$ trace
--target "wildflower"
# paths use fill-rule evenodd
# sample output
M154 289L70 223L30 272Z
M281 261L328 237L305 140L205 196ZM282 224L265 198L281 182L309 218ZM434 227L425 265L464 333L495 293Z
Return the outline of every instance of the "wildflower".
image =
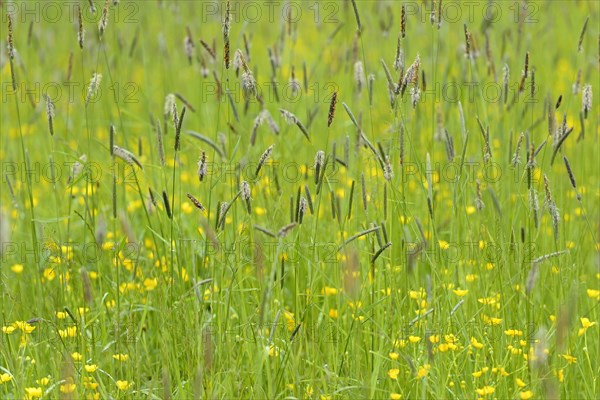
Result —
M129 357L129 355L127 354L115 354L112 356L115 360L119 361L124 362L128 361Z
M14 264L11 268L11 271L17 274L18 274L22 273L24 268L23 264L22 264L16 263L18 264Z
M485 346L482 343L478 342L476 338L475 337L471 337L470 341L471 345L477 349L481 349Z
M338 289L333 287L325 287L322 291L323 294L328 295L335 295L338 293Z
M531 390L526 391L522 392L519 395L521 400L527 400L532 398L534 394Z
M589 289L588 288L586 292L588 297L592 299L600 300L600 290Z
M34 331L36 328L35 326L31 325L27 322L23 321L16 321L13 325L17 328L21 330L23 333L28 334Z
M121 380L117 380L116 383L117 388L122 391L124 391L130 388L132 385L130 382Z
M62 393L66 394L74 392L76 387L75 383L71 382L70 382L60 385L59 390Z
M430 370L431 367L430 364L425 364L418 369L417 373L417 377L418 379L425 378L428 374Z
M476 393L481 396L486 396L494 393L495 392L495 388L490 386L484 386L484 387L476 389Z
M489 317L485 315L483 315L482 318L486 324L494 326L495 325L499 325L502 321L502 319L494 317Z
M77 332L77 327L75 326L71 326L64 329L59 329L58 332L60 337L64 339L65 338L72 338L76 336Z
M512 337L515 336L522 336L523 334L523 332L519 330L511 329L509 329L504 331L505 335Z
M411 335L408 338L409 342L414 343L418 343L421 339L420 337Z
M453 293L460 297L461 297L465 296L468 292L468 290L459 289L455 289L454 291L453 289Z
M271 344L271 345L267 347L267 351L269 356L271 357L275 357L279 355L279 350L275 345Z
M12 380L13 379L11 375L7 373L2 373L4 374L0 374L0 384L3 384Z
M563 357L568 363L569 364L573 364L577 362L577 358L571 355L567 354L562 354L561 357Z
M389 372L387 373L390 379L396 380L398 377L400 371L398 368L394 368L387 371Z
M438 346L438 351L440 351L442 353L452 350L452 351L458 349L458 346L453 343L443 343Z
M143 283L146 290L147 291L151 291L155 289L157 287L158 283L158 279L156 278L146 278Z
M484 373L488 372L489 368L490 367L485 367L481 369L481 370L473 372L472 375L473 377L477 378L481 377Z
M400 400L402 397L402 395L397 393L391 393L390 396L390 400Z
M580 321L583 327L578 330L578 335L581 336L587 331L587 329L597 324L595 323L597 322L592 322L587 318L583 317L585 318L580 318Z
M26 388L25 389L25 394L27 399L39 398L43 396L43 392L42 388L38 387L28 387Z
M84 367L85 371L89 373L94 373L98 368L96 364L86 364Z

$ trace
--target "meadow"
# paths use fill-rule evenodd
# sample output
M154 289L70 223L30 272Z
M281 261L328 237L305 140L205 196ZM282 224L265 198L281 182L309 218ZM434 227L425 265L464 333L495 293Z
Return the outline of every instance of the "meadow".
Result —
M599 138L600 4L593 1L317 1L83 0L79 1L2 1L0 73L1 101L0 280L0 398L5 399L359 399L600 399L600 185Z

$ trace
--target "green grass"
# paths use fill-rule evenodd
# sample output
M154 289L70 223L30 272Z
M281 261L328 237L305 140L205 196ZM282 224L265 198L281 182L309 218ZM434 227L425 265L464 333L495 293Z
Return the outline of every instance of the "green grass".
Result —
M406 37L401 40L405 71L419 55L420 98L413 108L410 82L404 94L390 98L383 59L395 85L401 74L394 67L403 2L356 1L361 35L352 1L276 4L233 2L230 37L231 59L240 48L258 86L259 99L244 96L240 71L224 68L222 23L226 3L193 1L97 3L94 16L81 1L86 34L82 51L77 42L78 16L74 3L2 3L2 48L6 48L10 12L16 58L0 57L2 159L0 306L0 398L480 398L600 398L599 333L599 113L596 104L581 118L583 88L588 83L598 97L598 4L590 1L529 2L519 11L518 2L456 4L444 1L441 27L430 23L430 2L407 2ZM180 149L175 151L176 128L164 107L170 93L182 115ZM558 137L549 134L549 108L554 114L556 130L574 127L552 160ZM114 144L128 151L143 168L110 154L110 125L115 126ZM254 120L264 107L280 131L273 133L265 116L251 145ZM52 98L55 108L51 134L43 94ZM205 151L209 169L201 182L197 174L201 152ZM244 180L251 186L251 214L239 189ZM183 48L188 26L194 45L191 64ZM293 225L301 199L310 196L302 222ZM325 164L317 180L314 165L318 150L324 152ZM108 23L102 37L97 31L103 8L108 6ZM99 89L87 95L93 74L102 74ZM338 100L331 126L326 123L334 91ZM302 127L287 123L279 109L293 113ZM271 144L274 150L256 175L260 157ZM572 188L563 157L569 161L578 189ZM156 129L160 129L166 163L161 163ZM356 82L357 62L363 64L362 90ZM470 35L470 57L465 57L465 25ZM544 143L532 164L528 164L530 150ZM512 164L521 132L520 163ZM201 212L187 197L188 192L207 209ZM529 72L519 92L526 54ZM506 93L503 81L505 65L510 72ZM587 27L578 52L578 40L587 17ZM268 48L279 62L274 72ZM537 212L531 205L532 192L538 197ZM214 49L214 60L199 39ZM580 70L578 93L572 91ZM295 23L285 23L288 9ZM552 203L560 215L553 222ZM484 11L499 13L485 20Z

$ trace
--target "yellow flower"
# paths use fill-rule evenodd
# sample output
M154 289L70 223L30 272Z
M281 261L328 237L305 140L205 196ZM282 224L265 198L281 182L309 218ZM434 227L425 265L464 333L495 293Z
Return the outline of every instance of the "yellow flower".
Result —
M14 326L11 325L7 326L3 326L2 328L2 332L6 334L10 334L14 332L16 329L16 327Z
M71 355L71 356L74 362L75 361L81 361L82 357L82 355L81 354L77 352L73 352Z
M75 326L70 326L72 327L68 327L65 329L58 329L59 335L62 338L72 337L71 338L76 336L77 332L77 327Z
M97 369L98 368L96 364L92 364L90 365L85 365L84 368L86 372L90 373L94 373Z
M130 388L132 384L127 381L120 380L116 380L116 385L119 390L124 391Z
M495 392L495 388L490 386L485 386L481 388L475 390L477 394L478 394L481 396L486 396L494 393Z
M443 240L439 240L439 245L440 249L445 250L449 248L450 246L450 245L447 241Z
M398 360L399 358L399 354L395 352L390 352L388 355L390 359L394 360Z
M564 354L560 356L563 357L568 363L569 364L573 364L577 362L577 358L571 355L565 354Z
M502 321L502 319L494 317L489 317L485 315L483 315L482 318L486 324L494 326L495 325L499 325Z
M520 378L516 378L515 381L516 385L520 388L522 388L526 386L526 383L522 380Z
M261 216L265 214L266 213L266 209L261 207L254 207L254 212L257 216Z
M390 400L400 400L402 397L402 395L397 393L391 393L390 396Z
M561 383L564 381L564 371L561 369L556 372L556 373L558 381Z
M38 387L27 387L26 389L25 387L25 392L26 398L30 399L42 397L43 393L43 392L42 388Z
M89 377L84 377L83 380L84 387L88 389L95 390L98 388L99 384L96 382L94 382L93 378L88 376Z
M398 377L400 370L397 368L392 369L388 370L388 374L389 378L396 380Z
M505 335L510 336L522 336L523 332L519 330L511 329L509 329L504 331Z
M440 335L432 335L430 336L429 337L429 341L432 343L438 343L440 339Z
M476 207L474 206L467 206L466 209L467 214L470 215L474 214L476 211Z
M588 289L587 290L587 295L588 297L596 300L600 300L600 290Z
M270 357L274 357L279 355L279 350L275 345L271 344L268 348L268 353Z
M412 343L418 343L421 339L420 337L411 335L408 338L408 340Z
M50 378L48 377L44 377L37 380L36 381L37 384L41 386L45 386L49 384L50 380Z
M54 269L52 268L45 268L43 272L43 280L51 281L55 279L56 275L56 273Z
M587 331L587 329L597 324L595 323L597 322L592 322L587 318L583 317L585 318L580 318L580 321L583 327L578 330L578 335L581 336Z
M115 360L119 361L124 362L128 361L129 357L129 355L127 354L115 354L112 356Z
M11 375L7 373L2 373L4 374L0 374L0 384L2 384L6 382L8 382L12 380L12 376Z
M62 385L60 385L59 389L61 393L71 393L75 390L76 386L74 383L66 383Z
M305 397L307 398L311 398L313 394L314 390L313 390L312 386L308 385L305 389Z
M155 289L157 287L158 283L158 279L156 278L146 278L143 283L144 287L145 287L146 291L151 291Z
M421 366L417 372L417 378L421 379L427 376L431 367L429 364L424 364L426 365Z
M12 273L13 272L19 274L23 272L24 268L23 264L18 264L18 263L11 266Z
M322 291L323 294L328 295L335 295L338 293L338 289L333 287L325 287Z
M452 291L454 292L453 293L458 296L461 297L465 296L468 292L468 290L462 289L456 289Z
M476 338L475 337L471 337L470 341L471 345L477 349L481 349L485 346L482 343L478 342Z
M338 310L336 309L329 309L329 317L334 319L338 318Z
M287 310L285 310L283 314L286 321L287 330L292 333L296 326L295 318L293 313Z
M36 329L36 327L24 321L16 321L13 325L22 331L23 333L28 334L32 332Z
M520 399L525 400L531 399L533 397L534 393L530 390L519 393L521 394L520 395Z

